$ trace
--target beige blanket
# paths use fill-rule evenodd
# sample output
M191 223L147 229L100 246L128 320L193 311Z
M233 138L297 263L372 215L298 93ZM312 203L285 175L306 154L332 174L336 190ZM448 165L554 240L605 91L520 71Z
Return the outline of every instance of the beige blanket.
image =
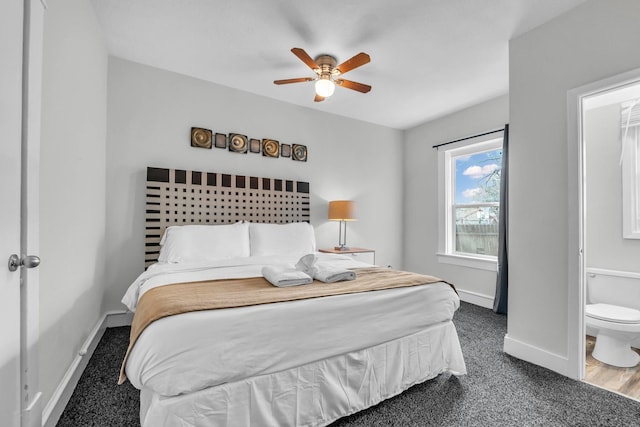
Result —
M432 276L377 267L355 269L357 276L355 280L332 283L314 282L308 285L282 288L273 286L262 277L235 279L227 279L182 283L160 286L147 291L139 300L131 328L129 345L120 370L119 385L126 381L125 366L129 354L143 330L155 320L172 315L195 311L238 307L363 292L436 283L442 280Z

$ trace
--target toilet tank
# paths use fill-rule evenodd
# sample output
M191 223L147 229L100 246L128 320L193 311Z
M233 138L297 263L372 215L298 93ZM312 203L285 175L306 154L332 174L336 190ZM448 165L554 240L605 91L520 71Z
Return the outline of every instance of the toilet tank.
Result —
M603 303L628 307L640 310L640 273L611 270L596 268L587 268L587 302L591 304L598 303Z

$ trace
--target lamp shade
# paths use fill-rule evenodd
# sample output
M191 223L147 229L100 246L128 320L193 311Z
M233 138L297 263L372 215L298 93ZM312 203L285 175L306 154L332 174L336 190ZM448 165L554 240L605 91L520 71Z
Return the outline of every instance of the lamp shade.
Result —
M328 220L347 221L355 221L355 204L353 201L343 200L336 201L329 201Z

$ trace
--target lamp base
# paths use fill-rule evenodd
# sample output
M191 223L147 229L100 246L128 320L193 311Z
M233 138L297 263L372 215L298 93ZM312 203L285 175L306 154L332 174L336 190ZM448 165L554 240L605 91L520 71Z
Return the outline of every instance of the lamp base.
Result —
M336 246L335 245L334 250L341 251L346 251L350 250L350 247L344 246Z

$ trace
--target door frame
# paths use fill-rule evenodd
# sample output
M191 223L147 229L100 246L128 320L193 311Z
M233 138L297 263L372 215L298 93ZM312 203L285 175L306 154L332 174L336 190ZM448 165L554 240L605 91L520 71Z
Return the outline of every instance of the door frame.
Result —
M42 94L42 74L44 15L46 4L43 0L24 0L23 57L22 112L21 185L21 236L20 249L22 255L40 255L39 234L40 194L39 190ZM39 353L38 346L40 335L39 320L39 268L20 268L20 306L21 316L20 327L21 343L20 348L21 380L21 427L41 427L43 406L39 378Z
M9 268L8 257L21 251L20 182L21 177L22 113L23 45L24 5L23 0L15 0L3 4L0 28L0 50L3 56L3 62L0 68L0 136L2 142L3 154L0 158L0 175L4 182L1 196L5 205L0 212L0 221L2 221L2 238L0 242L1 261L3 270L0 276L0 297L4 300L0 320L3 325L3 330L0 334L0 414L4 424L15 427L21 424L21 366L20 362L21 348L20 273Z
M570 90L567 94L567 124L568 162L567 166L568 178L568 303L567 311L568 317L568 376L582 381L585 376L586 352L586 333L584 315L586 300L586 261L589 249L585 247L586 232L585 227L586 209L585 205L586 177L586 167L584 162L583 103L586 98L601 94L628 85L640 82L640 67L626 72L593 82Z

